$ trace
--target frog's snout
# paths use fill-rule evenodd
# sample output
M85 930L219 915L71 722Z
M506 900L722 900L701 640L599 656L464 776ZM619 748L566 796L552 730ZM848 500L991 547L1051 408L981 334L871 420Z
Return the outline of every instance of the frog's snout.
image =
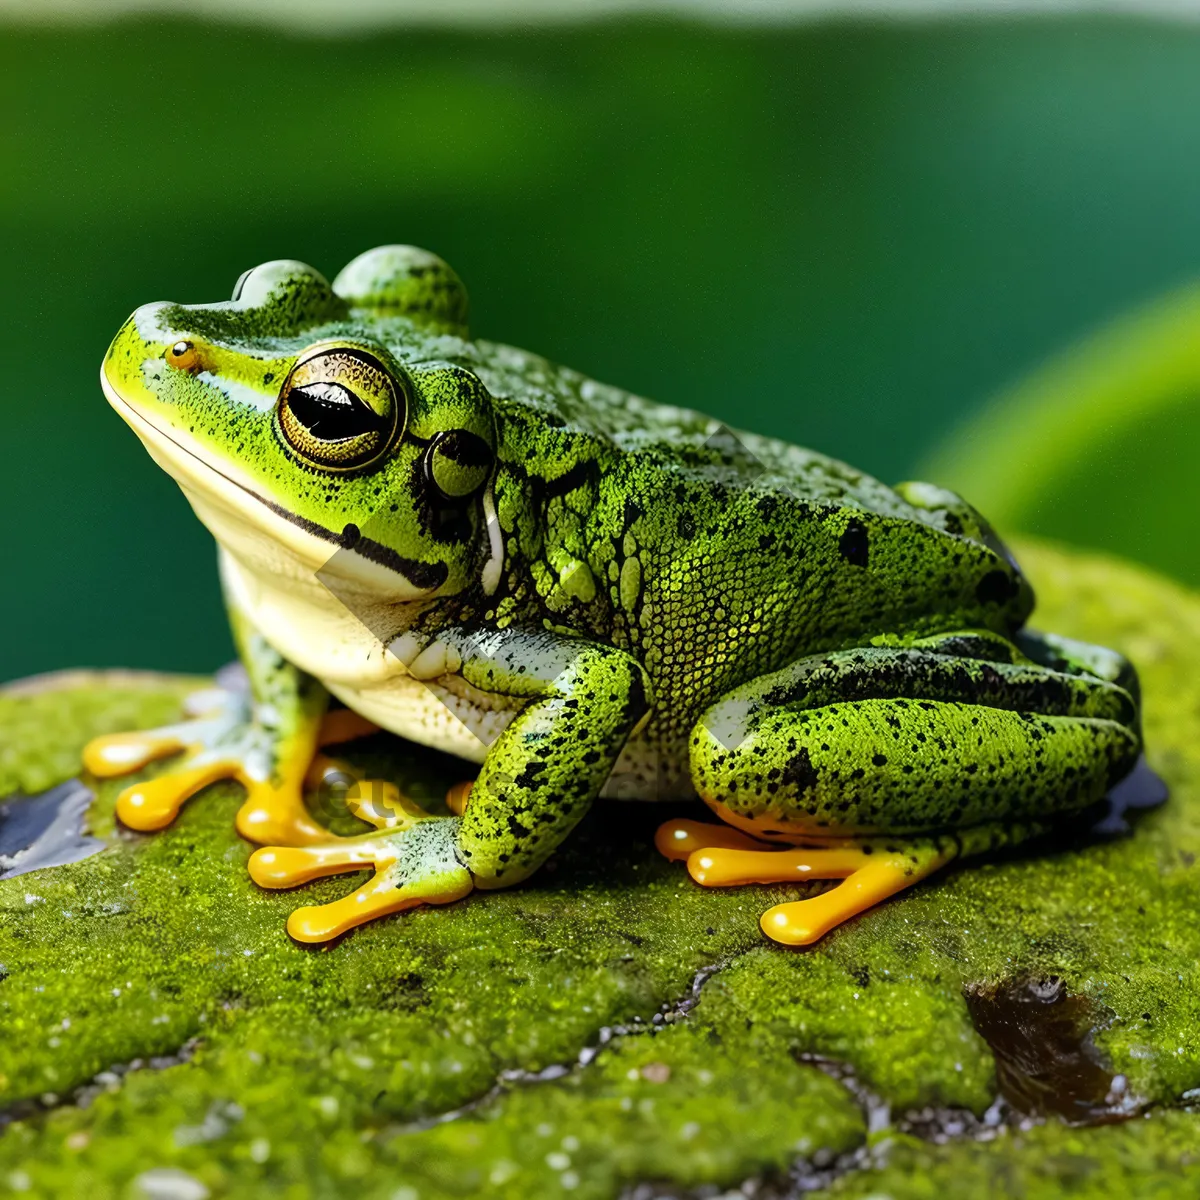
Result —
M135 310L117 332L101 364L101 384L106 397L114 409L129 423L133 415L157 425L176 422L174 415L183 397L178 384L204 369L199 340L172 326L166 311L176 306L165 303L143 305ZM135 431L142 432L135 421Z
M107 397L112 403L114 391L123 400L128 394L130 380L135 370L139 370L145 354L144 344L138 332L137 321L140 308L125 321L110 344L101 366L101 380Z
M162 302L143 306L135 310L119 329L112 341L105 356L103 366L105 378L115 384L127 376L131 370L139 369L146 359L162 353L162 347L171 335L170 330L164 334L163 310L168 306Z

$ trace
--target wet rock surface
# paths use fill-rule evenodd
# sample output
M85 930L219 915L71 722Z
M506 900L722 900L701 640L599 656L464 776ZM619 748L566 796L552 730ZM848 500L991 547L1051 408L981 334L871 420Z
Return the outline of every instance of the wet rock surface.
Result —
M413 1200L466 1195L612 1197L796 1196L909 1197L1005 1193L1017 1196L1179 1195L1200 1187L1200 878L1200 597L1122 564L1030 546L1021 554L1040 592L1040 625L1122 648L1143 672L1149 765L1171 792L1165 806L1136 812L1155 793L1148 778L1119 820L1023 853L960 865L799 952L764 943L756 919L767 906L806 894L803 885L703 891L651 848L659 806L599 805L553 862L524 887L376 922L323 951L297 947L283 931L291 907L333 898L356 886L351 875L281 894L258 891L244 871L250 848L232 830L240 790L220 784L191 803L169 831L143 838L114 827L115 784L97 784L86 833L108 843L101 854L0 881L0 1190L36 1195L343 1196ZM0 697L0 797L37 795L69 780L88 735L175 718L188 680L90 677ZM347 756L433 806L463 767L381 735L350 747Z
M1032 1115L1053 1115L1075 1124L1097 1124L1125 1118L1140 1107L1122 1075L1114 1074L1095 1045L1095 1035L1106 1026L1111 1016L1086 995L1069 993L1062 980L1053 977L1007 981L995 986L977 986L966 988L965 997L972 1023L991 1049L995 1060L998 1091L1016 1112Z

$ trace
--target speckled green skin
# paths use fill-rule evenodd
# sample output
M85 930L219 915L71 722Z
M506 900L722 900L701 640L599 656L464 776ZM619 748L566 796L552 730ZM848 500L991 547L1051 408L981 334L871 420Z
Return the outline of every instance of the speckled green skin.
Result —
M103 786L91 822L111 847L87 861L0 882L0 1108L55 1092L55 1107L23 1116L0 1134L0 1194L133 1200L141 1173L174 1168L205 1184L214 1198L445 1200L473 1195L610 1200L642 1180L676 1196L707 1183L719 1189L869 1145L872 1151L820 1195L906 1200L1001 1193L1037 1200L1175 1199L1200 1187L1200 1119L1185 1098L1200 1082L1200 596L1113 561L1021 545L1047 620L1075 636L1110 643L1133 657L1144 680L1147 754L1172 791L1170 803L1137 819L1132 835L954 868L798 953L762 943L756 918L766 905L810 894L802 885L719 892L688 886L649 844L656 811L601 804L543 872L487 902L405 914L355 931L329 954L294 945L281 928L292 898L255 889L245 876L248 847L232 829L242 789L222 783L159 836L137 837L113 829L114 782ZM1097 1006L1096 1046L1149 1114L1120 1125L1075 1130L1056 1123L937 1146L866 1121L849 1091L797 1057L816 1053L847 1063L899 1120L907 1110L946 1104L982 1113L996 1097L992 1055L970 1022L963 988L1049 973ZM46 787L72 774L83 741L98 732L173 719L183 689L92 685L18 699L0 694L0 792ZM391 775L431 808L461 768L454 761L381 737L347 750L364 770ZM689 1012L654 1028L651 1015L690 996L695 972L715 966ZM104 1077L86 1108L69 1102L75 1087L138 1059L141 1067ZM605 1026L625 1026L584 1066L575 1065ZM198 1036L189 1063L152 1066ZM347 884L334 879L306 890L332 900ZM539 1072L560 1063L567 1074L504 1079L503 1071ZM437 1125L415 1123L477 1103Z
M654 800L699 794L718 811L788 838L931 832L969 852L1024 838L1093 803L1133 764L1140 749L1135 676L1117 655L1020 632L1034 604L1028 583L984 520L958 497L923 483L891 488L815 452L728 430L698 414L652 404L510 348L465 339L465 294L450 268L426 253L392 246L355 259L331 285L302 263L269 263L243 276L232 302L205 306L153 305L137 311L112 343L103 371L110 398L176 476L224 546L230 604L263 638L351 702L356 679L316 665L330 631L329 591L362 620L362 661L383 647L436 687L457 686L480 711L506 710L508 722L489 747L464 817L420 833L431 861L452 856L480 887L524 880L563 840L603 789ZM370 358L353 376L363 433L289 399L289 374L316 346ZM245 596L333 568L340 580L266 619ZM236 516L213 508L210 494L234 487ZM281 556L263 553L262 539L304 542ZM406 853L408 883L420 882L420 852Z

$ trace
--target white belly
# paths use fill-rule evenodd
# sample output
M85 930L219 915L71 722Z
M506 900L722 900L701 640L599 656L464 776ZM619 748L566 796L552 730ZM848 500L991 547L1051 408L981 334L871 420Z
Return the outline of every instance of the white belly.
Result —
M331 693L346 705L387 730L419 744L450 753L474 763L482 763L491 744L519 712L502 697L477 696L470 699L448 690L440 680L425 682L406 676L358 688L339 683L326 683ZM655 747L636 735L627 742L601 794L606 799L648 801L690 799L695 796L685 764L661 755Z
M222 580L230 599L283 657L321 681L338 700L389 732L475 763L482 763L491 745L522 707L506 697L471 690L456 676L420 679L335 597L319 586L301 590L292 579L281 580L283 587L246 570L231 554L222 553ZM637 736L628 741L601 794L607 798L654 801L694 797L686 763Z

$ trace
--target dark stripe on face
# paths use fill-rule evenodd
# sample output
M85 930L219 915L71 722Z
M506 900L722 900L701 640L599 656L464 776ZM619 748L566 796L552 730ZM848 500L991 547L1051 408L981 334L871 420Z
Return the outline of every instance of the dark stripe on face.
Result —
M311 534L357 554L402 576L415 587L425 590L441 587L448 576L448 565L444 562L429 563L408 558L381 543L362 535L357 526L350 524L339 534L317 523L293 513L238 484L277 515Z
M577 464L558 477L544 481L544 495L548 497L557 497L565 495L588 483L599 479L599 466L595 461L590 459Z
M417 587L430 589L442 586L448 575L448 565L444 562L428 563L421 560L413 560L400 555L391 548L364 536L356 525L348 524L338 539L343 548L352 549L363 557L402 575Z
M547 497L565 496L570 492L574 492L577 488L600 479L600 465L589 457L586 461L577 463L555 479L541 478L542 494Z
M448 576L448 565L443 562L430 563L405 557L383 544L362 536L356 525L347 525L340 534L298 515L267 499L245 485L227 475L174 438L160 427L151 423L113 390L113 394L134 416L212 472L253 498L281 518L315 536L341 548L348 549L400 575L415 587L424 590L441 586Z

